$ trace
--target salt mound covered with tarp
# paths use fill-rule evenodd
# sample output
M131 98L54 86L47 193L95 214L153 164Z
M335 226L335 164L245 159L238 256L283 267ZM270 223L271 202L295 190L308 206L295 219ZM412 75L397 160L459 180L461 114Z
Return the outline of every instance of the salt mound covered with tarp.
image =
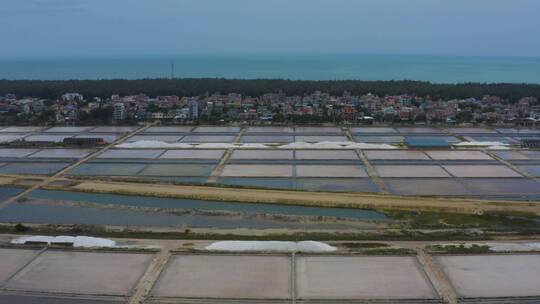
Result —
M69 243L73 243L73 247L116 247L116 242L108 239L83 236L30 236L28 237L20 237L12 240L11 243L14 244L24 244L28 242L33 243L46 243L49 245L54 244Z
M367 143L352 143L348 145L347 144L346 148L363 149L395 149L398 147L388 144L387 144Z
M289 252L332 252L337 250L337 248L321 242L311 241L292 242L288 241L219 241L221 242L216 242L206 247L205 250L216 251L232 251L236 252L241 251L266 251Z
M474 141L470 142L462 142L454 144L453 145L457 147L480 147L499 146L507 146L508 144L496 141Z

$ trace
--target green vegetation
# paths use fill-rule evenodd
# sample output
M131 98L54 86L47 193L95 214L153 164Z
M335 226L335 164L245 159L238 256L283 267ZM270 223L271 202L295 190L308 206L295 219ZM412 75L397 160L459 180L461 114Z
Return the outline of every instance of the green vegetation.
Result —
M132 230L126 228L121 230L107 229L103 226L91 225L39 225L28 227L28 231L22 232L16 230L14 225L0 225L0 233L20 234L63 235L89 235L97 237L112 238L166 239L195 240L262 240L291 241L316 240L323 241L404 241L410 240L421 241L439 241L443 240L456 241L485 240L490 238L487 236L467 234L461 231L445 231L427 232L404 230L396 232L376 233L359 232L355 233L324 232L273 233L252 235L225 233L203 233L189 230L165 232Z
M493 230L513 230L517 229L540 233L539 217L533 214L509 213L487 213L479 215L477 214L452 213L444 212L417 212L395 211L387 211L386 214L394 219L404 221L406 227L414 229L461 228L481 228Z
M485 245L471 244L472 245L458 244L454 245L431 245L426 247L426 252L434 254L483 254L492 252L489 246Z
M28 96L44 98L57 98L65 92L78 92L86 96L109 97L114 94L127 95L143 93L153 96L160 95L195 96L209 92L232 93L240 93L244 95L255 96L271 92L282 92L289 95L303 95L317 91L321 91L340 96L345 90L353 94L364 94L371 93L382 96L389 95L410 94L425 97L448 99L473 97L480 98L484 95L493 95L513 101L530 96L540 97L540 85L530 84L488 84L474 83L452 84L435 84L427 82L413 81L361 81L353 80L331 81L298 81L279 79L269 79L247 80L213 78L209 79L152 79L130 80L78 80L56 81L22 80L0 80L0 95L11 93L21 96ZM94 118L99 120L99 114Z

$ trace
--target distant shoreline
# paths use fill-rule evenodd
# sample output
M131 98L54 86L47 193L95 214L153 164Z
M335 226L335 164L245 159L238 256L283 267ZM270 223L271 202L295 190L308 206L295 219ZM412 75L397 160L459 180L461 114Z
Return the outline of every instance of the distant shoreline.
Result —
M0 80L0 95L15 94L21 97L58 98L66 92L78 92L85 96L108 97L114 94L125 95L131 95L143 93L152 96L174 95L179 96L193 96L216 93L226 94L231 93L237 93L247 96L258 96L268 93L276 93L281 92L287 95L301 95L308 94L318 91L340 96L345 92L355 95L359 95L371 93L379 96L408 94L423 97L429 96L434 99L461 99L473 97L480 98L485 95L492 95L514 101L524 97L535 97L540 98L540 84L484 83L438 84L428 82L416 81L373 81L351 80L323 81L272 79L257 79L251 80L216 78L179 78L175 79L150 79L128 80L124 79L102 80Z

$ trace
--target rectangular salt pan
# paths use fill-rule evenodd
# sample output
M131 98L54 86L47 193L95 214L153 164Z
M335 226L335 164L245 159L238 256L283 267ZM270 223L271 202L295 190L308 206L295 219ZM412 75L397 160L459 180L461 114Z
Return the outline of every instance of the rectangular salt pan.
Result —
M285 299L290 298L291 274L291 265L290 258L286 256L274 256L268 255L260 256L238 255L178 255L171 258L167 266L161 275L151 293L156 297L195 298L232 299Z
M28 157L30 158L74 158L78 159L83 158L89 155L93 150L81 149L44 149Z
M143 149L139 150L133 149L110 149L99 155L97 158L103 159L107 158L112 159L125 159L123 158L132 159L154 159L160 156L165 150L157 150Z
M242 136L241 141L243 143L288 143L294 141L294 137L292 136L276 136L272 135L264 136L251 136L247 135L249 136Z
M0 130L0 132L17 133L35 132L43 129L43 127L31 126L11 126L13 127L8 127Z
M183 136L167 135L135 135L126 140L126 142L147 141L156 141L167 142L172 143L179 142L182 137Z
M444 169L439 166L423 165L377 165L375 168L379 177L428 177L437 178L444 177L451 177Z
M169 127L152 127L148 128L141 133L147 133L183 133L190 132L193 127L189 126L174 126Z
M63 142L64 139L67 138L73 137L73 135L32 135L25 138L25 141L32 142L56 142L58 143Z
M425 151L432 159L437 160L494 160L490 156L480 151Z
M344 142L349 141L347 137L343 136L302 136L296 135L295 137L295 141L298 142L307 142L311 143L322 142L326 141L329 142Z
M0 157L13 158L22 158L26 157L31 154L36 152L40 150L36 149L12 149L6 148L8 149L0 149Z
M471 298L479 298L486 297L490 298L501 297L517 297L540 296L540 255L534 254L529 255L492 255L462 256L440 256L436 257L436 261L441 265L445 273L450 280L452 285L460 297Z
M181 141L181 142L186 143L232 143L235 137L236 136L229 136L225 135L221 136L217 135L218 136L202 135L189 135L184 137Z
M230 164L225 166L220 176L227 177L291 177L293 174L293 165L246 165Z
M378 127L366 127L364 128L361 127L357 128L352 128L350 129L351 133L397 133L397 132L394 128Z
M37 250L26 250L14 249L0 248L0 284L3 284L7 280L21 268L27 263L31 261L31 259L40 252Z
M358 156L355 151L351 150L328 150L324 151L308 150L297 150L296 153L296 159L299 160L359 160Z
M193 132L198 133L202 132L213 133L236 133L240 131L240 127L226 127L208 126L201 126L196 128Z
M128 295L135 286L140 278L144 273L153 256L145 254L107 253L46 251L10 280L6 286L9 290L24 291L108 295Z
M221 158L226 150L205 150L199 149L201 150L169 150L159 157L161 159L214 159L216 160Z
M342 133L342 129L335 127L296 127L295 129L295 133L310 133L314 134L333 133Z
M270 159L287 160L293 160L293 151L287 150L236 150L231 154L231 159L237 160L238 159L265 159L272 160Z
M296 165L296 177L325 177L348 178L361 178L368 177L367 173L363 166L353 165Z
M505 166L499 165L445 165L444 168L451 174L456 177L487 177L491 178L504 177L522 177L520 174L509 168Z
M249 127L246 131L246 133L292 133L293 131L293 129L288 127Z
M296 258L297 290L298 298L307 299L401 299L429 299L437 297L430 283L420 268L419 264L414 257L356 257L334 256L312 256L310 257L300 257Z
M125 126L104 126L100 127L97 127L89 131L92 133L126 133L131 132L137 129L137 127Z
M429 160L428 156L422 152L418 151L413 151L401 150L397 151L379 150L370 150L364 152L368 159L373 160Z
M92 129L92 127L53 127L44 131L44 132L51 133L71 133L71 132L75 133L87 131L90 129Z

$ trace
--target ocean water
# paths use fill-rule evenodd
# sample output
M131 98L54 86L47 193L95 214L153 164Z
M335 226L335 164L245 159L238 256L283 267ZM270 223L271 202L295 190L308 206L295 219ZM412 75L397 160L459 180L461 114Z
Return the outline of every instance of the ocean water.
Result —
M55 80L78 79L114 79L167 78L171 77L171 62L174 62L174 77L183 78L212 78L217 77L246 79L269 78L279 78L299 80L340 80L347 79L370 80L418 80L439 83L481 82L488 83L500 82L517 83L540 83L540 57L496 57L433 55L372 55L362 54L288 55L270 54L268 55L185 55L66 59L0 60L0 79L32 79Z

